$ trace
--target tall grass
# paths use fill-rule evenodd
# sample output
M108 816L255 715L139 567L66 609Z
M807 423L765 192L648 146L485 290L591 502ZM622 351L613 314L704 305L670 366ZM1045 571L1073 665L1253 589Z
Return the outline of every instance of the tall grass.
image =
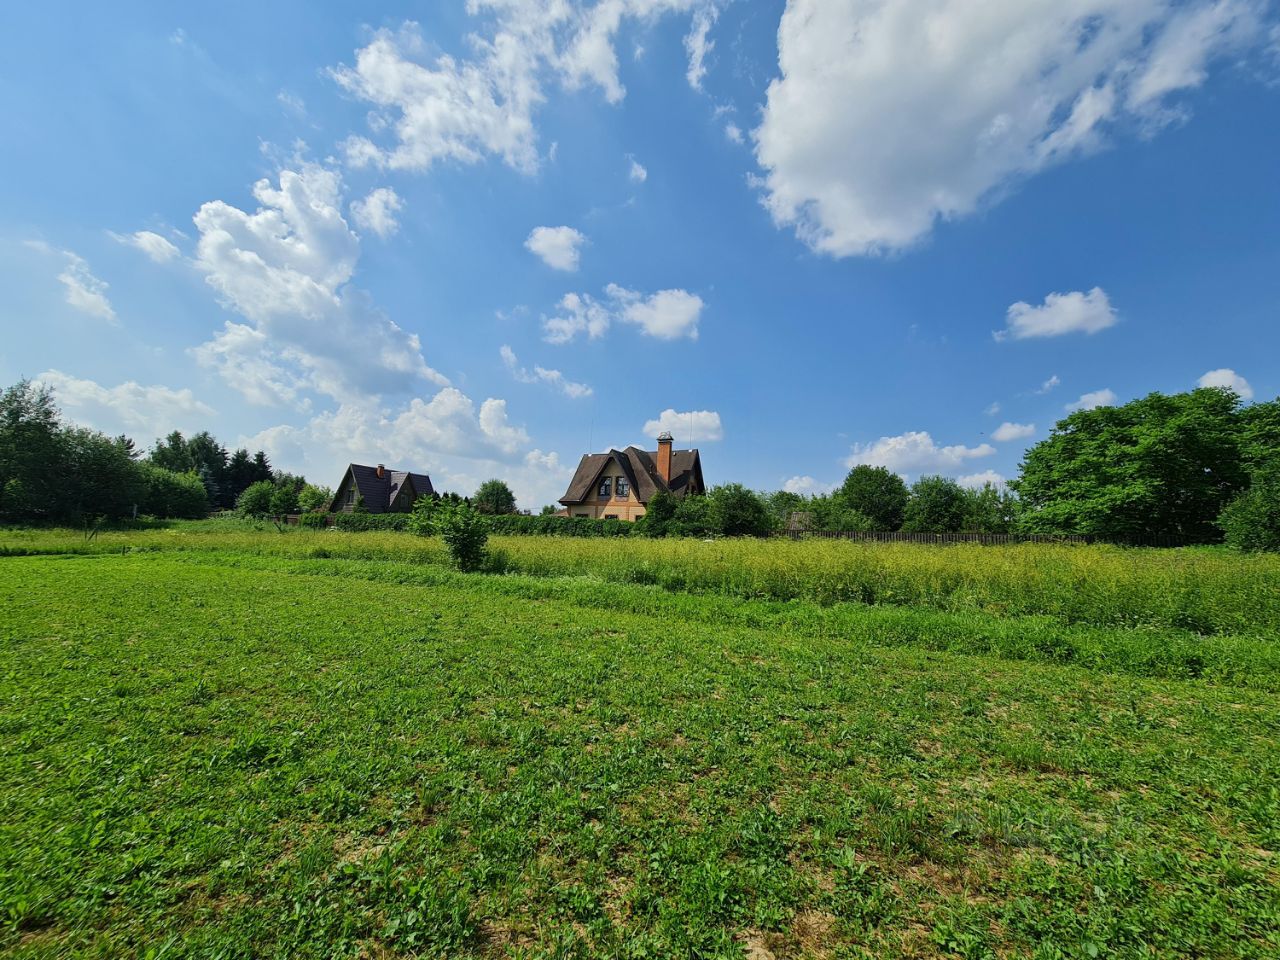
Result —
M980 611L996 615L1047 616L1063 622L1118 626L1172 627L1202 633L1280 637L1280 557L1239 555L1224 551L1135 549L1106 546L1028 544L1003 546L887 544L838 541L724 540L720 541L493 537L490 570L540 576L583 576L608 582L654 584L673 591L717 593L740 598L921 606L950 611ZM75 531L0 531L0 554L116 553L133 550L225 550L270 556L389 560L442 565L448 560L440 542L391 532L364 533L215 527L191 523L164 530L105 533L90 541Z

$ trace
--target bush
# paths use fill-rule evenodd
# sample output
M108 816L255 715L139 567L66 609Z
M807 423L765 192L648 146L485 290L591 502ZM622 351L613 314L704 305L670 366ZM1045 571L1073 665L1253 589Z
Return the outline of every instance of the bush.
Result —
M489 525L487 519L467 503L452 503L445 501L437 505L435 525L444 541L454 565L462 572L472 572L480 569L485 559Z
M285 483L277 484L270 498L270 512L274 515L278 516L297 513L299 509L299 494L292 484Z
M1257 472L1249 489L1229 504L1223 511L1218 521L1229 545L1244 551L1280 551L1280 466Z
M194 472L179 473L145 462L137 464L143 484L141 512L155 517L177 519L202 519L207 515L208 507L205 488L199 477Z
M253 483L242 492L236 502L236 509L242 516L259 518L268 516L271 512L272 506L272 498L276 489L274 483L264 480Z
M636 524L616 519L598 519L583 517L507 515L489 517L490 531L496 535L536 535L578 537L604 537L627 536L640 532Z
M657 491L650 499L646 506L646 513L638 522L640 532L653 538L667 536L672 530L672 526L678 506L676 499L666 491Z
M340 530L351 532L374 531L407 531L412 514L404 513L372 514L366 512L340 513L334 514L334 527Z
M322 511L303 512L299 517L299 526L304 528L315 529L323 529L327 527L327 522L328 514Z
M964 490L953 480L939 476L921 477L911 488L911 496L906 508L902 529L907 532L923 533L956 532L963 528L966 517L967 499Z
M735 483L712 488L707 498L711 504L711 514L716 532L726 536L765 536L772 532L775 524L764 501L756 494L742 485Z
M673 518L668 526L668 535L704 538L718 534L720 530L712 503L707 496L687 496L678 501Z
M440 511L438 509L439 501L435 496L427 494L417 498L406 522L406 529L419 536L430 536L437 533L436 522Z
M298 495L298 509L305 513L320 511L327 511L332 499L332 492L329 488L306 483Z

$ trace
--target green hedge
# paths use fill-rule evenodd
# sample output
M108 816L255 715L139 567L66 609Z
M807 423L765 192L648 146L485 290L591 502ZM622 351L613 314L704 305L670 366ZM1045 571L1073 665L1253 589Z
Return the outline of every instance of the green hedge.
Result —
M302 513L298 519L299 527L324 529L327 524L327 514L321 510Z
M371 514L363 513L336 513L334 525L338 530L355 531L378 531L389 530L402 531L408 529L409 514L405 513Z
M491 533L502 535L541 535L579 537L623 537L633 535L636 531L636 525L631 522L614 519L596 519L584 517L509 515L489 516Z

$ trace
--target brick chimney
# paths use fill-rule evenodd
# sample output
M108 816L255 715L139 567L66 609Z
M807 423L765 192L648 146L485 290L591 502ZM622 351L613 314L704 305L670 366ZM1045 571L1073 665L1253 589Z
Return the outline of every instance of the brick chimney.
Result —
M376 476L380 479L384 477L385 472L385 468L384 464L380 463L376 467Z
M665 431L658 436L657 465L657 471L665 483L669 484L671 479L671 468L673 439L671 433Z

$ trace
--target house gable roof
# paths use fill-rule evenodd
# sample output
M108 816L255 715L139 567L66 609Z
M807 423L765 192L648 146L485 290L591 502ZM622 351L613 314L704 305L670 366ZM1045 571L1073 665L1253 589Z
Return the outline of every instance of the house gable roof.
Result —
M381 513L388 512L397 495L407 487L414 498L435 493L429 475L422 473L392 470L384 467L382 477L377 476L377 467L352 463L336 490L341 492L349 476L369 513ZM337 492L331 510L337 503Z
M691 488L704 489L699 450L672 450L671 479L669 483L663 481L656 467L657 451L643 451L633 445L621 451L614 449L602 454L589 454L583 456L565 494L559 502L563 504L581 503L589 498L601 473L610 462L617 463L627 478L638 501L646 504L657 491L664 490L678 497L686 496Z

